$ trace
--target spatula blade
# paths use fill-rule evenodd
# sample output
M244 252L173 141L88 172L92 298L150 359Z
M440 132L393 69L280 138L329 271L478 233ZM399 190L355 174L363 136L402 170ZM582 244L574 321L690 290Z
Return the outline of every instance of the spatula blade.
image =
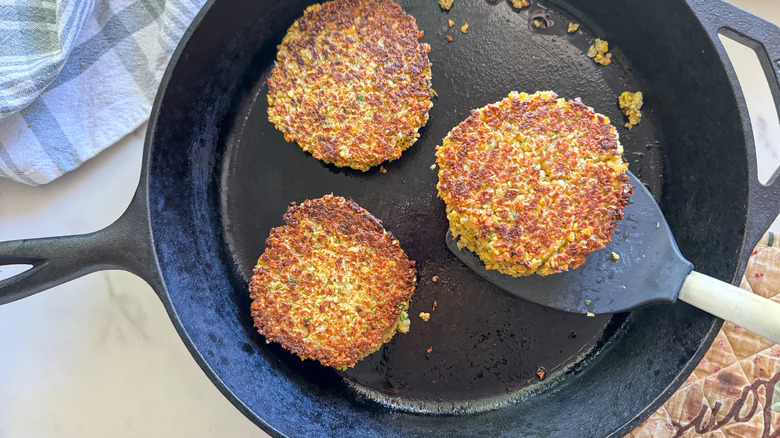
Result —
M483 262L472 252L458 247L449 231L446 235L446 243L451 252L478 274L493 284L513 295L546 306L570 312L599 314L624 312L648 304L662 302L674 302L686 276L694 267L681 255L663 214L649 191L631 172L627 172L635 190L624 210L624 218L617 226L612 240L603 248L588 255L585 262L578 268L544 277L536 275L524 277L513 277L494 270L486 270Z

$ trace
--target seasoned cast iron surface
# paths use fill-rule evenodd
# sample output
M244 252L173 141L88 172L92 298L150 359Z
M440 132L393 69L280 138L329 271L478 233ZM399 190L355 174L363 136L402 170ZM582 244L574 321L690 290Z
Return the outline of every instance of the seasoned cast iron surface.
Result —
M643 123L628 133L615 99L622 91L639 89L620 68L617 58L608 68L598 65L583 55L589 45L585 28L573 35L565 31L570 18L537 4L518 13L505 4L458 4L462 14L444 14L433 1L405 4L426 35L421 40L432 45L433 86L438 94L420 138L400 159L365 173L323 164L290 143L267 121L266 80L272 68L273 51L258 53L256 79L237 115L225 155L222 173L222 218L229 250L243 277L237 284L245 286L271 228L280 224L287 205L329 193L352 198L377 217L398 238L409 257L417 262L419 282L409 312L413 323L409 335L398 334L390 344L341 375L360 393L395 406L425 412L484 409L520 396L523 389L536 390L539 366L548 372L545 383L555 380L555 371L562 371L589 355L611 315L591 317L548 309L511 296L480 278L449 252L443 242L448 226L442 202L436 196L437 170L431 170L435 148L448 131L468 115L470 110L501 99L513 90L531 92L552 89L565 98L581 97L584 102L612 119L618 127L632 170L641 175L657 193L661 185L652 112L646 108ZM540 30L531 24L534 18L542 18L549 27ZM259 335L251 335L258 348L267 349ZM470 25L467 35L458 30L466 19ZM427 323L417 316L421 312L432 313ZM247 307L242 289L236 298ZM457 21L453 29L447 26L448 17ZM448 44L443 36L452 34L454 41ZM288 354L271 347L276 354Z
M263 84L285 31L310 2L265 0L212 0L167 71L149 128L146 187L153 245L162 282L161 297L187 346L216 386L247 416L270 433L291 436L600 436L625 434L655 410L693 370L720 325L713 317L683 304L653 306L614 316L599 335L608 320L553 312L515 299L477 280L444 249L444 207L434 196L433 150L442 137L468 114L468 110L501 99L511 90L553 89L566 99L577 96L621 125L616 96L625 89L645 91L644 121L629 132L619 128L630 166L658 199L683 254L702 272L726 280L737 274L746 221L745 205L748 168L739 107L722 63L711 40L686 3L674 0L567 1L563 7L588 29L609 40L617 64L604 68L585 58L586 36L564 34L560 12L550 11L551 27L543 32L530 26L534 14L546 14L538 4L517 14L505 1L459 0L448 15L430 0L404 1L404 7L416 17L433 49L433 86L439 94L421 139L397 161L386 165L387 173L355 173L326 167L283 140L265 119ZM402 336L344 376L310 361L302 361L256 334L249 316L248 277L270 228L279 224L288 202L332 192L353 197L385 222L420 265L420 283L412 310L429 310L434 298L440 305L426 324L413 314L412 333ZM523 395L522 401L480 413L456 415L420 415L407 408L438 411L449 406L475 410ZM535 365L546 366L552 376L533 386ZM490 383L474 392L458 390L454 382L474 387L475 378ZM420 372L438 380L423 383L433 394L413 386ZM385 408L377 399L406 406L407 410ZM456 31L465 20L470 23L468 35ZM569 357L580 348L587 351L583 360ZM485 395L491 400L472 406L470 402ZM445 44L446 32L452 32L454 42ZM448 17L456 22L454 30L446 27ZM406 354L414 364L399 363ZM443 280L432 285L434 272ZM442 365L444 355L456 360Z

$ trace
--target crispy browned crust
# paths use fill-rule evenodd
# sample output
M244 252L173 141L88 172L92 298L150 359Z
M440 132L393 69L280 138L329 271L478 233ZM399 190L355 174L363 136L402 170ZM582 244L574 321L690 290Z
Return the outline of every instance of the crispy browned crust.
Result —
M288 31L279 47L274 70L268 81L269 120L284 134L287 141L294 141L316 158L340 167L345 166L364 171L387 160L396 159L419 138L418 129L426 123L432 103L430 62L428 58L429 45L417 42L421 34L414 19L392 0L334 0L309 7Z
M272 229L266 243L266 250L259 259L250 283L251 313L256 327L268 342L276 342L303 358L318 359L322 364L342 369L354 366L356 362L376 350L393 336L408 304L415 286L415 268L394 237L382 227L381 222L352 200L327 195L322 198L306 201L299 205L292 204L284 215L285 225Z
M537 274L546 275L574 268L583 263L587 254L604 246L611 238L632 191L616 130L605 116L596 113L578 99L565 101L552 92L522 93L513 92L504 100L472 111L470 116L451 131L436 150L439 171L438 194L445 201L451 232L459 238L459 243L477 254L487 267L514 276Z

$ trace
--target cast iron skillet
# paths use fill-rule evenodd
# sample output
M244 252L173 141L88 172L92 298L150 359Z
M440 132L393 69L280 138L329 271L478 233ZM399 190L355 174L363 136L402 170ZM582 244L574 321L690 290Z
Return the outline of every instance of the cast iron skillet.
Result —
M31 264L34 268L0 283L0 303L16 300L95 270L120 268L139 274L157 291L183 340L209 377L241 411L271 434L297 436L587 436L624 435L648 416L686 379L708 347L722 321L682 303L651 306L626 313L593 318L547 309L505 294L465 267L446 248L444 206L435 196L436 173L430 170L436 143L472 109L500 99L512 91L554 90L564 98L578 97L621 125L615 97L623 90L641 90L645 93L644 121L631 131L619 130L631 168L657 198L682 251L703 273L733 283L740 277L753 246L779 210L780 188L758 184L751 130L741 93L716 33L722 31L758 49L776 102L780 103L780 89L770 61L780 58L780 30L725 3L701 0L648 2L637 0L539 2L517 13L507 3L460 0L448 15L431 0L402 1L426 34L422 39L432 45L433 85L439 96L418 142L401 159L364 174L323 165L284 140L266 120L265 85L281 37L308 1L209 1L186 35L164 77L150 121L140 186L125 215L106 229L87 235L7 242L0 244L0 264ZM288 203L332 192L355 200L383 221L418 265L419 285L412 302L413 328L347 372L338 373L269 345L254 331L248 310L247 278L271 227L278 225ZM609 40L615 61L610 67L597 66L583 54L595 35ZM564 31L568 20L583 23L582 31L571 36ZM427 324L413 316L422 310L433 313ZM462 21L470 22L468 35L456 32ZM547 29L532 27L533 17L545 20ZM535 376L539 366L548 371L544 381ZM448 29L446 19L453 18L459 25ZM444 35L452 34L456 40L446 45Z

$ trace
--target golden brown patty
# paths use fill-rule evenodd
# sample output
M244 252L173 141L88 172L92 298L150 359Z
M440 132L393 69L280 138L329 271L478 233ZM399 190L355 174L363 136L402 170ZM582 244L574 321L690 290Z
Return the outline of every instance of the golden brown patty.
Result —
M552 92L522 93L513 92L503 100L476 110L448 134L436 151L439 172L438 195L444 200L452 234L459 237L459 244L476 253L487 267L514 276L537 274L546 275L577 267L583 263L587 254L604 246L610 239L632 191L616 130L605 116L596 113L577 99L565 101Z
M432 96L430 63L428 59L429 45L417 42L421 34L414 19L392 0L334 0L308 7L303 14L290 28L279 47L274 71L268 81L269 120L284 134L287 141L296 141L304 151L310 152L316 158L340 167L345 166L364 171L387 160L396 159L419 138L418 129L427 122Z
M353 201L331 195L291 205L284 216L285 225L272 229L263 254L259 259L250 283L251 313L258 331L270 342L276 342L303 358L318 359L322 364L342 369L349 367L390 340L397 330L405 331L409 323L406 313L415 283L415 268L393 236L383 228L381 222Z

